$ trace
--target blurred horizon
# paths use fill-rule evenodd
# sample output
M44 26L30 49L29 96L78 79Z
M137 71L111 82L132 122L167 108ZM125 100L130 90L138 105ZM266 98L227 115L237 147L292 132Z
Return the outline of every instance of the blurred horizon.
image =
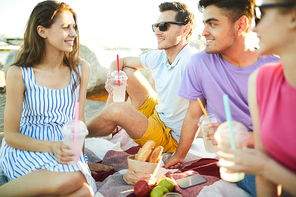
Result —
M77 15L77 23L79 27L80 43L87 46L92 49L100 47L115 48L149 48L153 49L157 48L157 43L156 38L151 28L151 25L156 22L160 14L158 7L160 3L165 2L165 0L152 0L148 2L141 0L128 0L124 1L118 0L109 1L93 0L85 0L82 2L79 0L64 0L64 2L71 6ZM23 38L25 27L30 14L34 7L41 1L39 0L0 0L0 36ZM203 27L202 19L202 15L197 9L198 0L194 1L190 0L183 0L179 2L187 4L191 12L195 14L197 25L191 38L191 40L197 40L198 36L201 32Z

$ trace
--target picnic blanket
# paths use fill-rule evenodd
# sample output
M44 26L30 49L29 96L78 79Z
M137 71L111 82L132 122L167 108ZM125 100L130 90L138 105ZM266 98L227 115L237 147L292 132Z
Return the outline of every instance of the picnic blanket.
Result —
M123 128L110 139L100 138L87 138L85 144L85 152L88 156L89 162L96 162L108 165L113 168L107 172L98 172L93 176L96 181L98 190L95 196L98 197L102 196L107 197L135 197L133 190L134 186L128 184L123 180L123 176L127 171L128 167L127 160L128 156L136 154L141 147L131 139L129 137ZM219 169L216 164L218 161L216 158L216 154L206 152L204 146L202 138L197 138L191 148L185 159L182 169L175 169L171 170L160 167L160 172L165 176L172 178L174 181L178 179L199 173L208 181L206 183L185 189L181 189L176 183L175 191L179 193L184 197L246 197L251 197L251 195L240 188L234 183L230 183L220 179ZM173 155L169 153L163 153L162 166L165 164L163 162Z

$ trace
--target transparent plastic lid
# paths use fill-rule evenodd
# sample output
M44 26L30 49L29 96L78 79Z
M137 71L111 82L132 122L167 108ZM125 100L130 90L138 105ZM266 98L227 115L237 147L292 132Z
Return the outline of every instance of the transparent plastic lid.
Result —
M123 78L127 79L128 78L125 72L120 70L119 73L119 78L122 78L125 79ZM113 71L111 74L112 78L118 78L118 71L116 70L117 71Z
M250 135L246 126L241 123L236 121L232 121L233 135L235 143L235 145L237 148L246 146L249 139L250 139ZM219 146L231 147L231 139L232 139L229 128L229 123L227 122L223 122L218 128L214 136L218 143L218 147Z
M208 120L209 118L210 123L217 123L221 122L219 118L215 114L211 113L206 114L208 115ZM199 120L198 124L199 128L201 125L207 125L208 123L208 121L205 115L202 115Z
M237 121L232 121L232 125L233 133L235 136L237 135L241 136L239 135L249 135L248 132L248 131L247 127L243 124ZM229 127L229 123L227 122L222 123L218 128L217 131L218 132L225 137L226 137L230 136Z
M65 136L66 135L73 135L75 131L75 127L76 125L77 127L77 131L78 133L76 134L81 135L87 135L88 133L88 131L86 126L83 122L79 120L77 124L77 125L75 124L75 120L71 120L71 121L66 122L63 127L62 130Z

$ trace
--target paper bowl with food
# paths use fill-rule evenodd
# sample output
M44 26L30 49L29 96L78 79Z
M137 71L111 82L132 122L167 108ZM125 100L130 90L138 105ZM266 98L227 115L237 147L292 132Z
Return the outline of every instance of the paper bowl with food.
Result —
M131 185L135 185L139 180L143 180L147 181L149 185L151 185L155 184L158 179L162 177L163 174L159 174L160 162L161 164L162 157L161 155L163 151L163 147L161 146L157 146L155 147L156 142L152 140L148 140L138 152L136 155L132 155L127 158L128 164L128 170L126 174L124 174L123 178L127 184Z

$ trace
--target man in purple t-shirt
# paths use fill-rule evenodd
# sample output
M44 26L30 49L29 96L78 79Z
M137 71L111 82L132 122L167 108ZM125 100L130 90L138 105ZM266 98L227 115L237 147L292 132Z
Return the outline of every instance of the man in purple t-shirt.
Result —
M231 111L233 119L243 123L251 132L253 128L247 100L247 87L249 75L255 70L268 62L279 61L277 57L259 57L255 50L254 46L247 46L247 39L250 35L251 29L251 23L253 14L254 2L247 0L232 0L228 1L220 0L200 0L198 5L201 12L203 12L203 21L205 25L203 35L206 39L206 49L192 56L190 61L184 73L178 95L189 100L189 107L183 123L179 145L174 155L166 161L165 168L179 168L183 166L184 159L196 137L198 128L197 124L199 119L203 114L200 106L197 100L198 97L206 107L208 112L216 114L222 122L226 120L222 96L228 93ZM250 147L254 147L253 134L248 144Z
M203 15L203 21L205 25L203 35L206 39L206 50L192 56L190 61L185 70L178 95L189 100L189 107L183 122L179 144L174 155L165 162L165 168L181 168L183 164L184 160L196 137L198 128L197 123L203 113L197 99L200 98L206 107L208 112L218 115L222 122L226 120L222 96L228 94L232 117L233 119L243 123L250 130L251 138L247 146L253 147L254 143L252 123L249 111L247 96L247 87L249 75L256 69L262 66L267 62L278 61L276 57L259 57L253 46L248 46L248 39L250 35L255 0L200 0L198 6ZM239 186L253 195L256 195L254 176L250 175L246 175L243 181L238 182Z

